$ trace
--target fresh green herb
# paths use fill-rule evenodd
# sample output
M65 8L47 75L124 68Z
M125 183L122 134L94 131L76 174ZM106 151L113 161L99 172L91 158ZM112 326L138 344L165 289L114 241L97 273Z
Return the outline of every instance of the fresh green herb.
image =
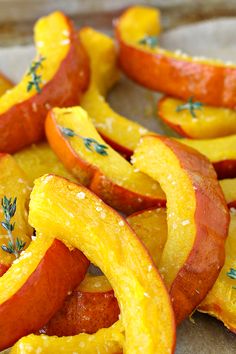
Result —
M1 203L4 216L4 221L1 222L2 227L7 231L9 239L8 245L3 245L1 246L2 250L8 253L13 254L14 254L16 258L19 257L19 253L23 250L26 243L21 240L17 238L15 243L12 233L15 227L15 223L11 223L11 218L15 215L17 198L11 199L13 198L8 199L5 195L2 199Z
M28 83L27 90L28 93L34 87L38 93L41 93L42 90L40 86L42 82L42 78L40 74L39 76L37 73L38 68L42 67L42 62L47 58L40 56L38 60L33 62L32 63L27 75L31 77L31 79Z
M176 112L180 112L184 110L189 110L191 115L193 118L197 118L195 110L197 110L202 109L203 105L203 103L199 102L196 101L196 102L193 101L193 97L190 97L188 101L184 104L177 106L176 111Z
M157 47L158 43L158 37L156 36L147 35L145 36L138 41L138 44L145 45L149 46L149 47L153 48Z
M235 280L236 278L236 269L232 268L231 267L229 272L227 272L227 276L230 278ZM236 289L236 286L231 287L234 289Z
M108 148L108 146L101 144L94 139L92 138L84 137L74 132L74 130L60 126L59 127L59 128L62 133L65 137L74 137L76 136L83 140L83 142L85 146L88 150L97 152L99 154L104 156L108 155L108 152L106 151Z

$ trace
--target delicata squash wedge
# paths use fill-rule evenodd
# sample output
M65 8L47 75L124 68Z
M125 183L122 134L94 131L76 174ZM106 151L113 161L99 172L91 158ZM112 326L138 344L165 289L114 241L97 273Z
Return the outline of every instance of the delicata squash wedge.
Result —
M50 147L48 143L42 142L44 143L34 144L14 154L14 158L18 164L27 176L28 180L32 186L35 179L36 179L47 173L52 173L66 178L73 181L76 181L75 177L67 170Z
M49 112L46 121L46 134L49 142L53 150L64 164L74 175L81 183L87 186L109 205L128 214L132 212L154 206L156 207L165 205L165 196L158 183L153 180L149 177L135 170L132 165L119 154L106 144L97 132L87 114L82 108L77 107L63 109L55 108Z
M61 242L52 238L37 236L36 238L12 265L9 269L0 279L0 351L12 345L23 336L38 330L45 324L62 305L69 291L70 291L82 281L88 267L89 263L85 256L78 250L71 251Z
M166 137L151 135L142 138L133 156L134 166L158 181L165 192L167 197L168 238L164 248L159 268L169 289L176 317L177 324L191 313L204 298L213 285L224 262L224 243L228 232L229 214L227 206L213 167L205 157L192 149Z
M87 274L85 278L73 292L67 298L62 307L39 332L43 334L62 336L72 336L82 332L90 334L96 333L100 329L109 327L117 321L120 312L119 307L112 288L107 279L104 275L98 276L94 276Z
M54 353L61 354L72 354L76 353L85 354L99 353L103 354L123 354L122 350L124 341L124 330L121 321L117 321L112 327L101 329L93 335L84 333L75 336L61 337L41 335L37 336L32 334L26 337L21 338L13 347L10 352L12 354L35 354L40 347L40 354L50 354Z
M236 135L231 135L225 137L219 138L202 140L188 139L179 139L179 143L180 142L188 146L193 148L201 153L207 157L213 165L217 173L218 179L229 178L236 177Z
M151 89L163 92L171 96L177 97L186 100L192 96L199 101L215 106L222 106L233 108L236 106L236 66L232 65L228 65L219 60L194 58L177 52L171 52L163 48L159 47L156 39L159 29L159 12L154 8L138 6L134 6L127 9L116 22L115 31L119 46L119 62L122 69L131 79Z
M89 87L81 99L81 106L87 111L99 133L101 134L105 141L111 145L114 149L127 156L131 156L133 151L137 144L141 136L147 133L147 129L137 123L122 116L112 110L112 109L106 101L106 95L112 87L118 80L119 76L117 65L117 51L113 40L109 37L88 27L81 30L80 29L79 36L84 47L89 57L91 74Z
M195 97L189 97L184 101L170 97L163 97L158 103L158 117L179 134L185 137L195 139L209 139L227 136L227 135L236 134L236 111L231 109L219 107L206 106L196 100Z
M26 248L30 242L33 230L28 223L28 208L29 198L31 190L30 185L23 171L21 170L12 156L7 154L0 154L0 219L1 223L0 240L0 277L7 270L17 255L13 251L19 251L18 247L15 248L17 240L20 242L19 247L21 249ZM11 215L11 219L8 223L6 220L6 214L9 210L8 205L9 201L15 207L15 211ZM8 224L6 227L2 227L4 222ZM13 230L10 225L10 224L13 225ZM1 248L5 246L5 250ZM10 230L10 237L9 234L9 228Z
M79 249L94 263L99 266L109 280L117 298L121 311L121 317L125 332L124 353L146 354L157 353L163 354L173 352L175 344L175 327L172 309L167 291L158 272L146 250L123 218L104 203L96 196L84 187L69 182L62 178L48 175L43 177L35 182L35 186L31 195L29 221L40 234L44 234L48 240L56 234L58 239ZM50 351L50 342L56 342L60 351L60 346L68 344L66 338L59 339L47 337L45 341ZM25 339L31 347L37 340L34 336ZM83 336L79 335L72 338L72 343L76 343ZM70 349L70 344L66 352L71 353L76 350L77 346ZM87 344L87 340L80 348L82 354ZM104 333L109 333L110 329L103 329ZM47 226L50 220L50 228ZM113 352L108 349L108 353Z
M236 260L235 256L236 252L236 216L235 211L231 213L231 220L229 229L229 233L228 237L226 241L226 258L224 266L221 271L213 287L206 297L203 301L198 308L199 311L207 313L215 317L223 322L225 326L233 332L236 333L236 291L235 293L236 279L235 275L236 273Z
M198 307L199 311L207 313L215 317L223 322L225 326L235 333L236 333L236 304L235 306L236 294L235 290L236 282L235 272L236 266L236 260L235 256L236 250L236 215L235 210L232 210L230 214L230 224L229 231L225 246L226 252L225 262L215 283L203 301ZM136 227L140 238L141 238L150 253L155 255L155 248L156 250L156 255L159 254L159 249L161 248L167 237L167 224L166 219L159 216L166 216L166 211L163 209L154 209L147 211L140 212L133 216L131 215L128 219L133 221L132 227ZM152 243L146 243L146 231L148 227L149 233L149 238L152 238ZM147 221L155 220L155 224Z
M55 12L50 15L42 18L36 23L35 30L35 42L37 54L29 69L22 79L20 83L0 97L0 133L1 137L0 146L0 151L12 153L32 143L37 142L43 138L44 134L44 122L48 111L51 107L58 106L69 106L78 103L78 98L87 85L88 81L88 62L87 57L80 43L71 23L67 17L59 12Z
M236 208L236 178L232 179L225 179L220 181L220 184L224 194L226 200L229 208Z

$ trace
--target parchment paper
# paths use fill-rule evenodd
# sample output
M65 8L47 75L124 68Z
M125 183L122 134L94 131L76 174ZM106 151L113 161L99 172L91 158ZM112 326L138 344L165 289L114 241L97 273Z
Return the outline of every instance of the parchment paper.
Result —
M213 57L236 62L236 48L235 44L236 22L236 18L222 18L217 20L206 21L190 25L183 26L165 33L160 37L161 45L170 49L180 49L188 54L199 56ZM218 321L206 315L196 313L193 317L193 321L187 320L178 329L176 354L231 354L236 353L236 336L231 333ZM112 91L109 96L109 100L114 109L131 119L136 120L150 129L166 134L173 135L173 133L155 118L156 104L156 99L161 96L136 85L122 76L120 81ZM34 55L34 47L29 47L0 48L0 69L16 82L20 79Z

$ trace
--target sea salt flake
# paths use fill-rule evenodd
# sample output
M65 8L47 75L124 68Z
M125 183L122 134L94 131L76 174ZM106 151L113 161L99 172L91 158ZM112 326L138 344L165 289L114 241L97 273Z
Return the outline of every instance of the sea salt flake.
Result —
M78 194L76 195L78 199L82 199L80 200L85 199L85 195L86 196L84 192L78 192L80 193L76 193Z

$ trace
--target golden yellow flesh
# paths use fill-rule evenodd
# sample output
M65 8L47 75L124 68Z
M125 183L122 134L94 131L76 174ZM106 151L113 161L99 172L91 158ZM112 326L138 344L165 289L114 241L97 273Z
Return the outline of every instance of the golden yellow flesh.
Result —
M39 67L37 71L37 75L40 75L42 79L42 87L53 78L63 60L66 56L70 47L70 26L61 12L55 12L50 15L42 18L37 22L34 30L35 32L35 42L37 53L35 60L38 60L40 56L46 58L42 63L42 67ZM13 88L7 91L4 95L0 97L0 114L6 111L15 104L25 101L37 93L33 87L28 93L27 88L28 84L32 77L26 74L29 72L26 72L20 83Z
M99 292L106 292L112 290L112 288L108 280L104 275L98 276L91 275L87 273L84 279L80 284L78 288L78 290L79 290L83 292L90 292L94 293Z
M29 221L39 233L43 234L47 237L52 237L56 234L58 239L79 249L93 262L97 264L107 277L113 288L120 307L126 335L125 346L125 353L144 353L148 354L155 353L169 353L174 341L174 331L169 301L165 288L150 257L136 236L120 215L110 208L97 197L84 187L68 182L62 178L50 176L45 176L36 181L31 197Z
M219 181L220 184L224 194L226 201L228 204L232 202L236 202L236 178L232 179L226 179Z
M97 132L87 114L84 110L79 107L72 107L74 108L62 109L56 108L53 110L56 123L60 126L72 129L77 134L81 135L81 136L95 139L99 143L104 144L108 146L107 152L108 156L103 156L93 151L89 151L85 146L83 140L78 137L67 137L67 138L76 154L83 160L98 168L104 175L119 185L138 193L146 195L157 196L159 199L163 194L163 199L165 198L164 194L161 190L159 184L147 176L140 172L136 172L132 165L121 156L117 152L107 145Z
M236 159L236 135L232 135L226 137L211 139L202 140L186 139L178 139L179 141L180 142L195 149L204 155L208 157L208 158L212 163L231 159L234 160Z
M200 311L206 312L216 317L224 322L225 326L232 329L236 330L236 290L232 287L236 287L236 280L230 278L226 275L230 270L232 268L236 269L236 214L231 212L231 219L228 236L225 247L226 251L226 257L224 266L221 271L212 289L207 296L200 306ZM216 306L216 310L213 309L212 306ZM206 309L202 311L202 307ZM206 307L210 307L208 311Z
M147 133L147 129L135 122L127 119L114 111L111 108L104 98L108 92L117 81L119 77L117 65L117 57L115 45L112 39L105 35L96 31L91 28L84 28L79 34L82 42L89 56L91 73L90 84L88 89L83 96L81 101L81 105L88 113L99 132L113 141L131 150L134 150L141 136ZM122 134L117 133L122 131Z
M12 297L25 283L30 276L35 270L42 259L44 255L50 246L53 242L53 238L42 238L37 236L37 241L32 241L26 251L22 252L19 258L15 260L9 269L0 279L0 305Z
M45 174L52 173L66 178L73 181L77 180L69 173L53 151L47 143L41 143L36 145L35 144L14 154L14 158L18 164L26 174L28 179L32 186L35 179L40 177Z
M154 8L142 6L134 6L126 12L126 14L122 16L122 26L120 26L121 36L122 40L130 45L140 48L158 55L158 54L163 55L166 57L188 62L199 62L199 63L217 66L223 66L225 65L223 61L216 59L205 58L197 57L191 57L184 53L179 52L172 52L163 48L159 47L151 48L148 46L137 43L145 36L148 35L158 35L160 31L160 19L159 21L160 14L158 10ZM236 67L233 65L229 65L229 67Z
M141 212L135 214L130 216L126 219L132 228L140 239L144 244L148 250L155 264L159 267L159 265L165 244L166 243L167 235L166 209L161 208L159 209L154 209Z
M164 248L159 267L159 269L169 287L175 278L179 270L185 262L192 248L195 239L196 229L193 221L196 207L196 200L193 186L188 176L181 166L175 154L160 140L153 137L145 137L137 148L133 157L134 166L158 181L166 195L167 201L167 212L168 238Z
M38 336L32 334L19 340L13 347L10 353L13 354L33 354L37 353L44 354L73 354L77 353L82 354L91 354L95 353L106 354L115 354L122 353L124 338L123 327L120 321L117 321L112 327L100 330L96 333L92 335L82 333L76 336L64 337L48 336L44 335Z
M29 186L29 183L23 171L19 167L13 157L9 155L3 155L0 159L0 169L1 173L0 182L0 202L4 196L11 199L17 198L16 207L16 212L14 216L11 220L11 223L15 223L15 227L12 233L15 241L17 237L24 242L28 243L33 231L28 222L28 206L31 189ZM14 256L2 250L0 246L0 263L9 264L16 258ZM7 232L1 225L0 238L0 243L7 245L9 240L7 236ZM3 221L4 217L2 208L0 205L0 220Z
M187 109L180 112L176 112L177 107L187 102L172 98L166 98L161 105L161 115L165 118L171 123L175 125L179 125L183 130L186 134L192 138L199 139L208 139L226 136L232 134L236 134L236 126L235 122L236 118L236 111L230 109L224 108L214 107L205 105L200 109L195 111L197 118L192 117L191 113Z

